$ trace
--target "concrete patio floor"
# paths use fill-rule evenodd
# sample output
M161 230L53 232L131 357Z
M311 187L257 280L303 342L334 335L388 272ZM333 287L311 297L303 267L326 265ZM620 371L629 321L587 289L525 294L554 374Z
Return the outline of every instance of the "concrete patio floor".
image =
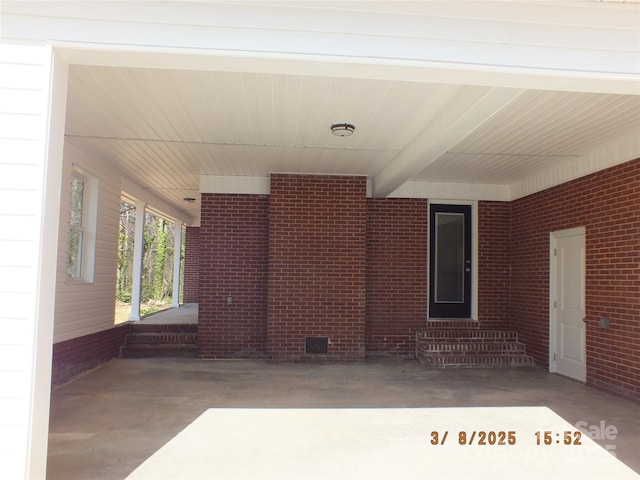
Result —
M226 361L206 361L190 359L115 359L102 367L54 391L52 395L47 478L51 480L92 479L123 479L155 452L209 408L350 408L522 406L547 406L573 425L580 422L595 435L602 426L608 427L608 438L595 438L598 443L614 450L616 457L640 473L640 404L599 391L537 368L457 369L429 369L414 361L378 360L352 364L287 364L248 360Z

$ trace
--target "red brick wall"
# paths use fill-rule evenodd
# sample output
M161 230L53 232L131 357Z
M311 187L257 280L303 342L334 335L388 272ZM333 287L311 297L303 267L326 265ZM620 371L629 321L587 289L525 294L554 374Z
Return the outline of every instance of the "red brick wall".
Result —
M586 227L586 306L587 328L587 383L640 400L640 356L637 349L640 344L640 159L638 159L512 202L512 321L529 351L541 364L548 365L549 312L549 234L553 231L580 226ZM607 330L599 327L598 321L601 316L610 316L613 328Z
M478 307L479 327L491 329L510 329L510 310L511 285L510 276L510 261L511 205L507 202L496 202L480 201L478 205L478 262L479 266L478 279Z
M185 242L184 276L183 287L183 303L198 303L199 299L199 276L200 254L200 231L199 227L186 227Z
M267 289L268 229L268 196L249 195L202 194L200 238L200 272L198 337L199 357L204 358L242 358L265 356ZM231 297L231 304L227 303L227 297Z
M131 324L125 323L108 330L57 343L53 345L52 366L52 386L60 385L110 360L115 357L119 356L121 347L124 343L125 336L130 332Z
M367 216L366 349L367 355L389 355L411 357L415 355L415 334L417 329L424 327L427 315L427 224L428 218L427 201L420 199L368 199L367 204Z
M271 360L363 360L365 352L366 185L366 177L298 175L272 175L269 215L269 268L267 353ZM329 337L331 343L327 355L305 354L305 340L307 336Z

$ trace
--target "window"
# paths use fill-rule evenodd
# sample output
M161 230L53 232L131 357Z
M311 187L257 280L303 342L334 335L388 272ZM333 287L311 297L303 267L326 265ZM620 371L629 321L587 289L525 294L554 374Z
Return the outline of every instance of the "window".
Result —
M79 279L82 275L82 257L84 229L84 224L85 184L85 180L75 177L72 179L71 194L70 221L68 244L67 275L71 278Z
M95 243L95 235L97 200L97 181L74 171L71 184L69 219L69 232L67 246L67 279L74 281L93 282L93 270Z

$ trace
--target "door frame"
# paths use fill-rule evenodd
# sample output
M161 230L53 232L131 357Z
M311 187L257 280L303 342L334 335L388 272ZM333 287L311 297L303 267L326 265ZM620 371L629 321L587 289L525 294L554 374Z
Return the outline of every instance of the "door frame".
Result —
M548 361L550 373L557 373L557 363L554 357L557 347L556 329L557 319L556 308L554 307L555 295L557 284L556 280L557 276L557 270L554 252L559 238L581 235L584 237L586 246L586 228L583 226L550 232L549 239L549 317L549 359ZM583 259L583 271L585 276L583 284L583 303L586 311L586 255ZM586 325L585 328L585 334L583 340L583 346L585 354L585 365L587 360L586 355Z
M471 265L472 271L471 279L472 283L471 288L471 316L470 320L478 321L478 251L478 201L442 199L436 199L435 198L427 200L427 209L426 213L427 219L427 244L428 248L426 261L427 265L427 283L429 282L430 274L430 252L431 246L430 241L429 224L431 204L462 205L471 206ZM446 318L431 318L429 315L429 300L427 297L427 321L458 321L464 319ZM427 284L427 293L431 289Z

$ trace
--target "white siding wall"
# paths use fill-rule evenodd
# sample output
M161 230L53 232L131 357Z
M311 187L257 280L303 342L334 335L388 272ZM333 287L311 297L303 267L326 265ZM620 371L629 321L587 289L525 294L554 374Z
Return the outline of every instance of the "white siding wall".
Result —
M78 147L65 141L60 216L60 226L58 246L58 262L56 292L54 343L109 329L114 326L119 210L120 195L120 175L104 161L92 156ZM85 284L68 282L66 275L67 244L70 207L70 197L71 177L74 166L78 167L88 174L98 179L98 216L97 220L94 282Z
M48 363L50 369L50 351L45 348L51 341L50 328L53 317L39 318L43 310L40 305L42 285L43 223L45 208L46 157L51 63L51 49L46 47L27 47L0 45L0 326L2 333L0 337L0 478L17 478L29 476L37 478L43 474L44 461L43 452L34 452L34 411L37 405L44 405L35 399L35 392L48 389L49 372L37 381L34 370L40 355L49 356ZM45 351L37 351L39 323L43 332L49 332L49 338L44 338ZM30 471L28 453L39 456L39 468ZM48 395L44 403L45 407L44 434L48 420ZM35 436L43 436L41 427Z

